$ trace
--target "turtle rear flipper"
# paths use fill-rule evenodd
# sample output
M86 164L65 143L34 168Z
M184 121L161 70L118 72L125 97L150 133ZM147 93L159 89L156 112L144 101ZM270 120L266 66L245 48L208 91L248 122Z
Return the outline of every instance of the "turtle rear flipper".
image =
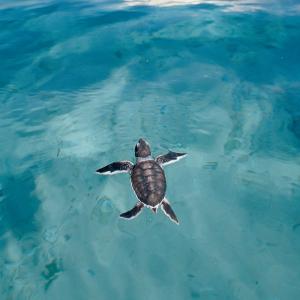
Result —
M164 198L161 204L161 208L162 210L165 214L167 216L174 222L178 225L179 225L179 222L174 211L173 210L169 202L166 198Z
M144 204L140 202L138 202L132 209L124 213L120 214L120 217L123 218L128 219L132 219L136 217L141 211L144 206Z

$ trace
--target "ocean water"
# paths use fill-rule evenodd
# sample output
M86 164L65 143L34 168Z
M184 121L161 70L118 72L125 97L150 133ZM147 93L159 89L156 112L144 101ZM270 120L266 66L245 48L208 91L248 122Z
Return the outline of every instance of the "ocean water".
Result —
M296 1L211 1L207 2L185 1L4 1L0 4L0 300L67 300L146 299L295 300L300 299L300 6ZM155 156L170 150L189 153L186 158L166 168L168 198L181 223L177 227L161 211L156 215L146 208L135 220L126 221L119 218L119 214L133 207L136 201L127 174L103 177L95 175L96 169L113 161L134 159L134 146L140 136L148 140Z

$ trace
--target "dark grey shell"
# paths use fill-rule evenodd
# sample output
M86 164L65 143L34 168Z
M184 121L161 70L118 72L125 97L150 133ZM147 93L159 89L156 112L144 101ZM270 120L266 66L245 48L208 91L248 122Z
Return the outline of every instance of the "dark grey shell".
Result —
M157 162L153 160L148 160L139 163L135 165L133 169L131 174L131 178L132 186L139 200L145 204L153 207L159 204L163 199L165 195L166 189L166 182L165 175L163 170Z

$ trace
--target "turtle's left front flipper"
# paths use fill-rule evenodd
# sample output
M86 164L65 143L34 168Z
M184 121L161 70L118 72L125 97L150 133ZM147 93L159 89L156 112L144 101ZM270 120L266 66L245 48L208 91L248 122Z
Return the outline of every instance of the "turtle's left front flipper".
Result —
M130 173L133 167L133 163L129 161L120 161L118 162L114 162L106 166L101 168L96 171L98 174L105 175L112 175L120 173Z
M165 214L167 216L174 222L178 225L179 225L179 222L174 211L173 210L169 202L166 198L164 198L161 204L161 208Z
M157 163L163 166L173 163L183 158L188 154L184 153L178 153L171 151L170 150L167 154L158 156L155 160L156 160Z

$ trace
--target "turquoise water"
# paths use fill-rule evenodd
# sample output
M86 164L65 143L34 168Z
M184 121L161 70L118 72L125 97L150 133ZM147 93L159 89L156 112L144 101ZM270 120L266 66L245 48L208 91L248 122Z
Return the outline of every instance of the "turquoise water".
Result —
M90 1L43 1L0 1L0 300L43 299L60 300L153 299L235 299L292 300L300 299L300 89L300 5L292 1L202 3L197 5L156 5L154 0L150 4ZM95 175L96 169L112 161L134 159L134 145L141 136L151 143L154 155L165 153L169 149L190 154L185 159L166 168L168 188L167 195L180 221L180 227L169 221L160 210L156 216L148 209L132 221L123 221L118 215L131 208L136 202L127 174L105 177Z

